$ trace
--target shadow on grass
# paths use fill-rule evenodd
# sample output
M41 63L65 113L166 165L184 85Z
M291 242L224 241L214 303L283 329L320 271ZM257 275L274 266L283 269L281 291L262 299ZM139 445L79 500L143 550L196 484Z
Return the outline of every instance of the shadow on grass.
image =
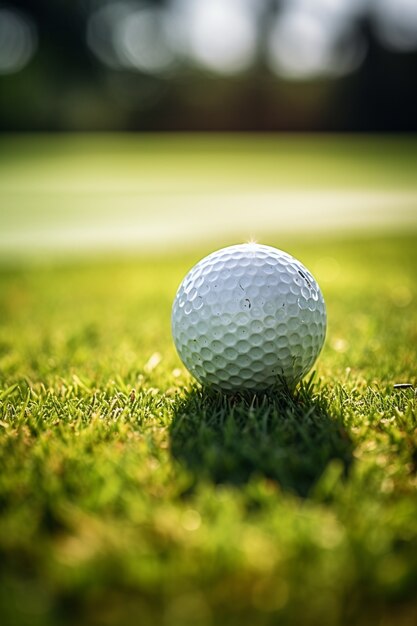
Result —
M308 383L302 383L294 394L287 391L251 396L227 396L205 389L196 388L178 401L174 408L174 417L171 427L171 449L173 456L191 470L196 479L207 478L217 483L244 484L253 475L260 475L278 482L282 488L306 497L332 459L340 459L346 473L352 461L353 444L343 426L336 416L330 416L325 391L316 390L311 378Z

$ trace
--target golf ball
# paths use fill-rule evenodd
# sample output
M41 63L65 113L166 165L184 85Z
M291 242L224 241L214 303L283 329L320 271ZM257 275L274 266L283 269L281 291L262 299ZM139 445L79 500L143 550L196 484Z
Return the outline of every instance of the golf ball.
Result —
M185 277L179 287L173 304L172 317L173 338L180 358L193 376L203 384L224 391L259 391L283 384L293 388L313 366L323 345L326 331L326 312L324 300L318 284L309 271L297 260L283 251L264 245L248 243L224 248L209 255L196 264Z

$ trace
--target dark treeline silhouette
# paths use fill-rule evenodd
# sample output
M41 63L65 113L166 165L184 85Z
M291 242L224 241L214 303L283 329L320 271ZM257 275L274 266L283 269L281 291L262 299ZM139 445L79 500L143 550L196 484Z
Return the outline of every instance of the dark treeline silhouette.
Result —
M355 26L367 44L366 56L356 71L342 77L293 81L276 76L268 66L260 48L251 68L236 76L223 76L195 67L181 67L173 74L155 75L131 69L112 69L100 62L89 48L86 37L88 19L94 3L71 0L12 0L6 5L29 17L37 28L37 49L31 60L21 71L0 75L0 129L4 131L23 130L123 130L158 131L172 130L267 131L306 131L411 132L417 130L417 51L393 52L382 45L375 33L373 22L368 14L361 15ZM267 28L269 15L280 10L280 2L265 2L264 19L259 20L259 29ZM146 3L164 6L164 0Z

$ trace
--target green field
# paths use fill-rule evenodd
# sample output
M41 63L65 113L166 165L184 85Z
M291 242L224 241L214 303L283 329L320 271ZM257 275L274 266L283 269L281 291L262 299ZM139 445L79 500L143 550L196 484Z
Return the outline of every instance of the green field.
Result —
M22 248L18 244L18 230L56 220L80 225L89 209L100 227L100 203L122 202L126 186L135 197L158 197L160 183L170 195L176 183L183 193L206 196L217 182L226 198L241 188L253 194L284 185L309 189L335 187L341 195L353 189L377 189L394 194L416 193L415 143L390 140L335 141L329 157L329 140L305 139L299 158L306 166L304 176L296 176L297 152L289 137L275 152L266 139L240 145L241 161L228 182L224 169L237 152L235 140L209 146L200 138L189 155L173 167L166 141L146 139L146 150L130 139L107 139L107 152L79 138L68 145L44 139L9 138L9 158L0 158L0 194L2 231L16 234L14 247L1 246L0 285L0 623L5 626L102 626L135 623L147 626L262 626L271 625L372 626L414 626L417 620L417 400L417 230L402 216L390 230L352 223L352 229L326 232L265 227L263 242L285 249L311 269L321 285L328 308L328 335L313 378L306 379L293 396L223 397L200 388L185 371L176 354L170 335L170 308L177 287L189 267L221 243L236 243L240 228L196 241L168 242L165 249L140 248L106 254L99 245L92 256ZM187 187L185 164L193 162L199 144L204 166L195 162L196 175ZM276 181L274 165L286 162L283 153L292 151L285 176ZM154 178L144 176L139 166L149 155ZM333 159L335 163L330 185L324 179ZM410 195L407 216L417 215ZM174 229L176 216L173 210L166 219ZM412 383L409 389L394 389L395 383ZM114 177L109 173L113 155Z
M168 249L185 247L199 254L198 247L220 246L250 238L263 238L265 233L291 234L344 231L356 233L417 230L417 139L404 137L265 136L179 135L77 135L49 136L35 135L2 137L0 156L0 259L36 252L65 256L68 252L113 251L160 253Z

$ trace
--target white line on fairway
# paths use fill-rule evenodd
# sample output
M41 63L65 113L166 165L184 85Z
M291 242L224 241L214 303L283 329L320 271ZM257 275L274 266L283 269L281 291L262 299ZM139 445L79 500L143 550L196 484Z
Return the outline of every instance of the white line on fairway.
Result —
M198 242L213 240L239 241L269 233L279 234L353 230L370 232L417 227L417 191L337 190L284 190L280 189L261 193L210 193L159 195L109 195L99 199L100 207L96 207L97 197L82 194L68 199L75 210L62 210L61 202L65 203L65 197L42 195L32 198L20 198L23 207L30 202L34 211L23 210L21 215L3 215L0 226L0 252L3 256L43 251L56 254L92 250L143 250L147 252L194 245Z

